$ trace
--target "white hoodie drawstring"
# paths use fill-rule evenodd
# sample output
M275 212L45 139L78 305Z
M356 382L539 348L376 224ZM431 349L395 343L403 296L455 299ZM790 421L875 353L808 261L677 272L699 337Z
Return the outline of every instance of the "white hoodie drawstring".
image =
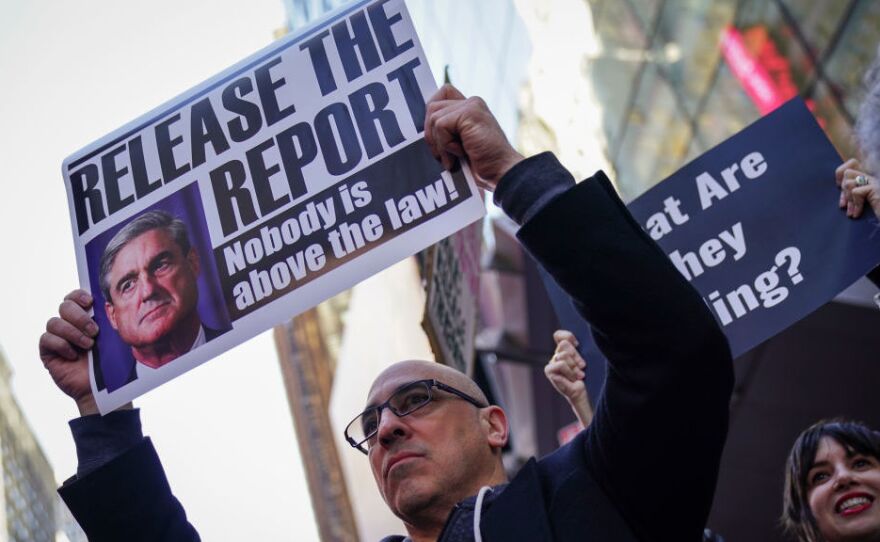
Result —
M479 492L475 503L474 520L474 536L475 542L482 542L482 539L480 530L481 514L483 501L487 492L491 492L492 488L489 486L483 486Z

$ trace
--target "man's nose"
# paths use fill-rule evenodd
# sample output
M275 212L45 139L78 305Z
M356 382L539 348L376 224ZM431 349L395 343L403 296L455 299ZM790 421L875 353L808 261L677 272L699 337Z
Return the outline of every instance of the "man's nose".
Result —
M407 437L409 429L405 420L386 408L381 411L376 437L379 443L384 446L388 446L393 443L396 439Z
M149 273L142 273L142 275L139 279L138 283L139 291L139 297L143 300L151 299L156 293L158 289L158 285L154 276Z

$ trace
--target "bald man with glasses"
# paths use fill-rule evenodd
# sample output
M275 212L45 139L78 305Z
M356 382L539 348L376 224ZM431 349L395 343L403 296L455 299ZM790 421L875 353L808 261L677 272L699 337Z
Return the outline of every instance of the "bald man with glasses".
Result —
M728 421L728 406L733 382L730 352L725 338L699 296L631 217L602 171L578 184L549 152L525 159L510 146L488 108L480 98L467 99L447 84L427 104L425 140L447 170L466 157L482 188L495 192L495 202L522 227L517 236L526 248L572 297L610 363L607 380L589 428L548 457L530 461L509 481L500 457L509 435L504 409L490 403L472 379L448 367L427 361L405 361L390 366L373 381L363 409L345 428L346 441L366 455L383 499L406 526L407 534L386 537L385 542L539 541L700 541L712 500ZM59 491L92 540L198 540L169 489L154 449L140 433L136 410L104 417L86 416L72 422L80 460L78 474ZM64 378L90 345L88 299L75 291L61 307L62 326L55 324L41 339L42 360L61 389L77 400L83 414L89 414L88 380ZM145 522L154 530L147 539L137 529Z

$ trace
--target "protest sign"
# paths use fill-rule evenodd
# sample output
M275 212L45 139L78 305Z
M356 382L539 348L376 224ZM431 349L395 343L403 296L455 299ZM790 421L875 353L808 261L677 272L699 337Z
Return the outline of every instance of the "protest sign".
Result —
M880 262L880 237L873 214L867 213L860 220L849 220L838 206L839 190L834 182L836 168L843 162L802 100L797 97L695 160L628 205L634 217L667 254L681 274L695 286L728 337L735 358L797 322L833 298Z
M68 197L81 285L95 297L94 317L101 329L91 359L92 386L100 411L105 413L460 229L483 215L483 206L467 165L454 175L441 170L422 138L426 101L437 88L403 0L365 0L348 5L301 31L281 40L68 157L62 167Z
M734 358L741 355L810 314L880 263L880 224L869 210L858 220L849 219L838 206L839 190L834 181L836 168L843 162L802 100L795 98L677 171L627 206L635 219L661 247L684 277L697 289L728 338ZM593 342L588 327L572 308L569 297L544 273L544 281L561 325L576 332L589 370L604 378L604 359ZM596 397L601 385L588 376L591 398Z

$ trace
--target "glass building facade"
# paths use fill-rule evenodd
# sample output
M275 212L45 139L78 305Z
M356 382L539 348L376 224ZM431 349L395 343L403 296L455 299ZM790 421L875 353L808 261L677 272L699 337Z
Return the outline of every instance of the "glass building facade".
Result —
M0 353L0 460L2 467L0 474L0 485L2 489L2 506L0 510L0 540L14 542L56 542L56 506L62 506L56 493L54 476L48 461L36 440L11 392L10 384L11 370Z
M764 84L763 92L778 103L796 95L804 97L842 156L856 153L850 134L861 96L861 77L877 50L880 3L869 0L588 0L602 49L591 63L591 78L603 110L603 126L608 140L608 155L625 198L632 199L682 166L766 113L766 106L750 92L757 82ZM744 73L743 62L755 67L751 73ZM734 45L742 55L731 54Z
M350 0L283 0L290 28L295 30L315 20L327 12L339 6L348 2Z
M529 56L530 46L526 30L518 15L513 0L444 0L440 2L432 0L408 0L406 4L435 77L441 84L447 67L451 82L468 95L478 95L484 98L496 114L503 129L512 138L516 130L519 86L526 73L526 62ZM350 0L284 0L290 28L296 30Z

